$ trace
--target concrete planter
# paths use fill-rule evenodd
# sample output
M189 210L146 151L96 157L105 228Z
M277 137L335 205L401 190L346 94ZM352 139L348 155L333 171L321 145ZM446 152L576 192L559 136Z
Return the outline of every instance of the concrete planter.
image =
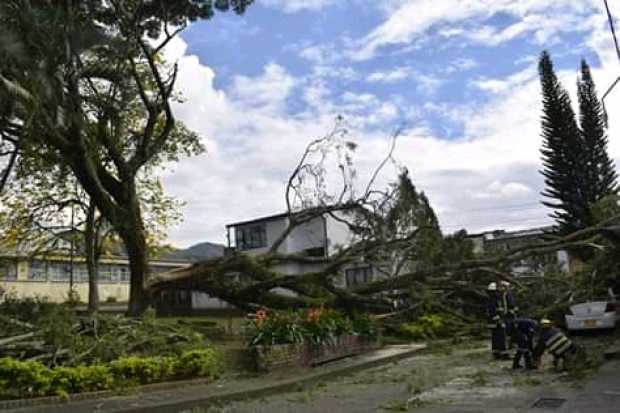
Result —
M362 337L353 335L344 335L346 336L335 337L327 342L319 344L309 343L308 342L291 344L285 344L269 346L256 346L254 353L256 367L260 371L270 371L281 368L288 367L308 367L313 366L337 359L364 353L380 347L377 338Z

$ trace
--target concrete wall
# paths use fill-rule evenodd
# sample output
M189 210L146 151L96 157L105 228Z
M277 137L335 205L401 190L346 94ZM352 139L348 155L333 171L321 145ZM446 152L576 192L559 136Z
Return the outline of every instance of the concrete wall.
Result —
M325 245L325 227L324 220L322 217L318 217L306 223L295 228L287 238L286 243L286 253L295 253L314 248L323 248Z

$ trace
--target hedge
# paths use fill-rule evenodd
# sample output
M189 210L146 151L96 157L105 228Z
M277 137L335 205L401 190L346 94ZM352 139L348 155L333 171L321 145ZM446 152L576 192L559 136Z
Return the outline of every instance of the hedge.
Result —
M66 396L70 394L114 389L131 384L143 384L163 381L196 377L216 378L220 372L221 366L219 353L213 347L200 350L188 351L177 357L126 357L115 360L107 364L83 366L49 368L39 362L31 361L21 361L8 357L0 359L0 393L8 396L27 397L57 395Z

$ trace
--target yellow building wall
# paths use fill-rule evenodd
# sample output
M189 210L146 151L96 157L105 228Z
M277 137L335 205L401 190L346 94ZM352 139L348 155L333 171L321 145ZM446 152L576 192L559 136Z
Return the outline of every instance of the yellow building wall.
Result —
M30 297L46 297L48 301L60 303L66 301L68 297L69 287L69 281L48 281L28 280L29 266L28 260L22 259L18 259L17 264L17 280L11 280L2 279L6 274L0 274L0 289L4 290L21 298ZM105 282L100 282L98 288L100 301L104 302L110 298L118 302L127 302L129 299L129 282L125 281L112 282L107 281ZM78 294L81 301L86 302L88 299L88 282L74 282L74 289ZM127 265L127 261L120 259L102 259L101 264L120 264ZM156 265L167 267L171 269L184 266L183 264L175 263L157 262Z
M29 297L45 297L51 302L61 302L66 301L69 289L69 282L63 282L19 281L1 281L0 283L0 287L8 292L22 298ZM127 302L129 298L129 283L99 283L99 295L100 301L104 302L111 297L119 302ZM88 297L88 283L74 283L74 290L77 291L81 301L87 301Z

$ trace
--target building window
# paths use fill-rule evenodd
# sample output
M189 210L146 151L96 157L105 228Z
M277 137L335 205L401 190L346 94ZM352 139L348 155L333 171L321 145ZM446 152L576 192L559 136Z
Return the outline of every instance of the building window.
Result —
M266 247L267 245L266 225L264 224L254 224L235 228L235 234L236 246L241 250L246 250Z
M12 260L0 260L0 280L17 280L17 262Z
M345 270L346 283L348 287L366 284L372 281L373 275L372 267L368 266L369 267L364 267L352 268Z
M44 261L38 260L34 260L29 263L28 279L35 281L47 281L47 263Z
M99 280L103 282L127 282L129 279L129 271L126 265L103 264L99 265L98 274Z
M302 253L308 256L313 257L322 257L326 256L325 252L325 248L321 247L316 247L318 248L310 248L303 251Z

